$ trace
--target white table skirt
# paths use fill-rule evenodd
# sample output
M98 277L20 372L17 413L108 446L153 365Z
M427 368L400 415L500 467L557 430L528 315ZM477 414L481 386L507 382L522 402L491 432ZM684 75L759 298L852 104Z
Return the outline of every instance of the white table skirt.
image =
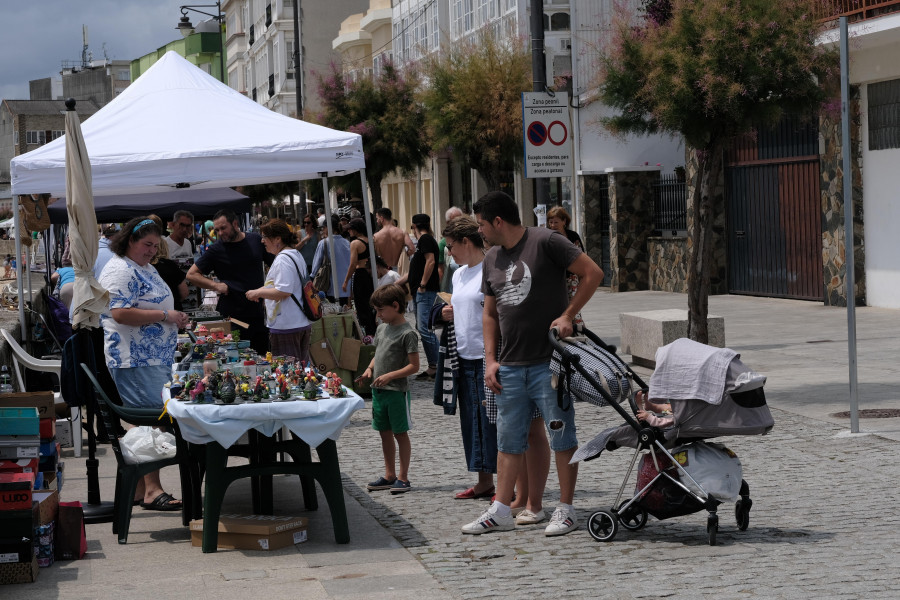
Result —
M346 398L322 398L315 401L300 400L283 402L256 403L252 402L231 405L201 404L171 400L167 405L169 414L177 420L183 436L188 441L194 443L205 443L215 441L226 448L230 447L247 431L254 429L269 437L284 426L314 449L327 439L337 440L353 413L365 406L362 398L351 391ZM164 401L168 399L168 388L163 393Z

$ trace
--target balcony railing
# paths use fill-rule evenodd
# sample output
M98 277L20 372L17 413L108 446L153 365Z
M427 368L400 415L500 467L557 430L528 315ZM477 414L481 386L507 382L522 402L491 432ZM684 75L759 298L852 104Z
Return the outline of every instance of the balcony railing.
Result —
M891 13L900 12L900 0L822 0L817 9L817 21L822 22L836 21L839 16L847 16L850 23L857 22L880 17Z

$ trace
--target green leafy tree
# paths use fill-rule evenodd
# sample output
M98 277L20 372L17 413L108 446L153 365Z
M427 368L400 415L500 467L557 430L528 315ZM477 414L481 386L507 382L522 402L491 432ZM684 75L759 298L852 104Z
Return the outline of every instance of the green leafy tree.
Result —
M786 111L802 113L822 106L826 93L820 85L836 67L835 53L815 43L821 28L814 20L816 0L647 0L644 4L644 18L636 22L634 16L619 12L614 21L614 37L601 55L598 86L601 100L616 111L600 123L613 134L636 134L666 133L682 136L694 155L698 166L693 188L693 213L688 278L689 338L703 342L708 342L707 320L712 256L713 187L723 169L723 150L730 141L757 128L774 126Z
M520 39L498 40L490 29L486 29L473 42L454 45L446 52L432 54L423 65L424 78L428 82L421 95L435 152L450 149L457 159L476 169L491 190L499 189L502 171L513 169L521 163L523 143L521 93L531 89L531 68L530 55Z
M332 64L329 74L317 74L319 94L324 109L316 119L320 124L336 129L356 133L362 135L366 164L366 173L375 209L382 207L381 182L391 171L398 170L405 176L410 176L427 161L430 147L425 132L424 110L414 97L419 79L412 65L400 72L392 63L385 63L376 78L364 77L354 80L341 72L338 65ZM351 193L359 189L358 176L338 178L337 186Z

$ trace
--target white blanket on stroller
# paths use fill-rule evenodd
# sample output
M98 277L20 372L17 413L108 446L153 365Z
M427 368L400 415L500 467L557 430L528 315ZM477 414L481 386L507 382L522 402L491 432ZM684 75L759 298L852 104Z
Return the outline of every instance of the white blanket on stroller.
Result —
M721 404L724 394L729 363L740 355L729 348L718 348L699 343L686 338L681 338L658 349L656 353L656 369L650 378L649 393L651 399L684 400L699 399L714 405Z

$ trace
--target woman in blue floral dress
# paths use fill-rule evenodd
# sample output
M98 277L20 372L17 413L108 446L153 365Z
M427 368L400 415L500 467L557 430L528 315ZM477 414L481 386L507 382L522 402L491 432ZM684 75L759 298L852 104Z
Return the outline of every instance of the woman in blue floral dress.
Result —
M178 329L188 324L186 313L174 310L174 302L170 289L150 263L157 253L161 240L161 229L149 218L139 217L128 222L109 243L109 248L114 254L100 273L99 283L109 291L110 301L108 312L101 316L105 342L104 348L107 365L124 404L131 407L162 408L162 391L165 383L170 379ZM181 510L181 502L162 490L158 471L145 476L135 499L147 510Z

